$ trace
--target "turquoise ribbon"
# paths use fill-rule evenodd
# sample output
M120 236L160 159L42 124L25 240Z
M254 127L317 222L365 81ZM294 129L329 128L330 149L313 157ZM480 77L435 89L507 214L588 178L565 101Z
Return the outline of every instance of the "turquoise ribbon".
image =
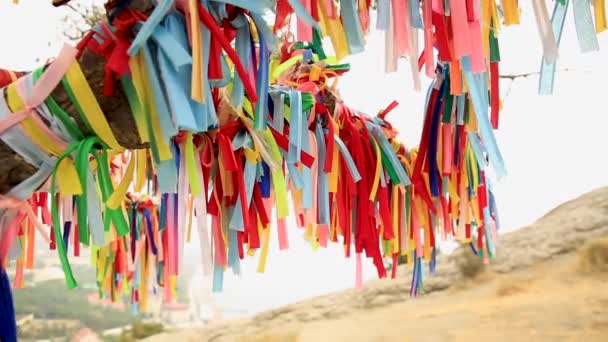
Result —
M230 267L235 275L240 275L240 263L238 250L238 246L237 231L233 230L229 230L228 233L229 242L228 257L228 263ZM237 210L235 206L233 210Z
M336 144L337 144L342 156L346 163L347 167L352 178L355 183L359 182L362 178L354 162L350 153L345 145L341 139L336 135L334 135L334 139Z
M471 71L470 60L468 56L462 57L462 64L472 100L481 135L490 159L499 179L506 175L503 158L498 148L495 137L490 124L488 116L488 106L483 104L487 103L487 95L482 95L482 91L475 76Z
M464 120L464 116L465 106L466 95L458 95L457 98L457 125L463 125L465 124Z
M542 58L541 63L539 86L539 93L542 95L548 95L553 92L554 80L557 63L548 63L545 58ZM558 49L559 48L566 16L569 0L562 1L564 2L558 1L555 4L552 16L552 28L556 36Z
M595 30L591 10L590 5L588 0L573 0L573 9L576 29L579 45L582 52L586 52L599 50L599 47Z
M157 162L157 178L159 190L160 193L177 193L178 172L175 160L169 159Z
M313 198L312 175L312 170L308 167L306 165L302 165L302 177L304 184L302 198L302 209L311 209L313 206ZM309 131L307 125L302 125L301 129L302 131L302 149L306 151L310 151Z
M363 33L361 30L361 26L355 3L356 0L342 0L340 3L340 10L343 23L344 29L349 47L349 52L352 54L362 52L364 49Z
M223 267L216 264L214 265L213 280L213 286L212 290L214 293L221 292L222 292L223 288L223 279L224 271Z
M304 181L299 169L295 166L295 163L291 163L287 162L286 164L288 171L289 171L287 175L291 180L293 183L293 185L296 190L300 190L304 188Z
M476 132L468 132L468 137L470 145L473 151L480 169L483 169L488 166L488 163L484 155L484 147L483 147L479 138Z
M251 204L254 186L255 185L258 166L259 163L251 163L248 159L245 163L244 173L245 185L246 187L247 205Z
M236 29L236 33L235 48L241 62L246 70L249 68L250 54L251 51L250 46L250 31L249 22L244 14L239 14L231 23ZM244 96L244 85L238 73L234 73L234 84L231 98L233 106L236 108L242 107Z
M244 182L246 190L246 202L248 206L250 205L253 192L253 188L256 180L255 178L257 170L257 165L246 160L244 170ZM230 216L229 229L240 231L245 231L240 191L237 196L237 199ZM253 148L253 142L248 133L241 131L232 139L233 150L236 151L245 147L249 148Z
M390 143L378 127L370 122L366 123L368 129L373 135L376 139L379 144L381 149L388 158L399 179L400 183L405 186L410 185L411 181L406 172L403 166L394 152ZM379 120L379 118L375 118L374 120Z
M269 52L266 46L266 42L263 36L259 36L259 56L260 54L258 70L257 89L259 96L255 109L256 114L254 120L254 129L261 131L266 130L267 99L269 79Z
M279 132L283 132L284 128L284 110L285 105L284 103L285 99L285 95L281 92L273 91L271 89L271 98L273 102L273 119L271 124L274 129Z
M289 90L290 106L290 115L289 148L286 162L293 163L297 162L300 160L302 145L302 130L301 128L303 124L302 101L301 93L296 90Z
M315 133L317 141L318 152L317 163L318 185L317 204L318 202L318 224L330 224L329 194L328 187L328 175L323 168L326 157L326 149L323 130L321 122L318 121L316 126Z

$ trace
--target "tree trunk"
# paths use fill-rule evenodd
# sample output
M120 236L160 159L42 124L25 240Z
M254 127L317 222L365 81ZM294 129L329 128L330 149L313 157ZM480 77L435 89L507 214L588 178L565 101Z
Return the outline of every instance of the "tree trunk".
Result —
M147 147L141 143L139 136L126 96L120 87L115 95L109 98L103 95L104 68L105 64L103 59L89 51L85 51L79 61L86 77L110 125L115 136L120 144L127 148L133 149ZM0 194L5 194L17 185L38 171L36 167L28 163L0 139ZM60 85L53 91L52 95L59 105L74 118L84 133L89 133L80 118L63 87ZM134 0L129 7L144 12L151 12L154 3L150 0Z

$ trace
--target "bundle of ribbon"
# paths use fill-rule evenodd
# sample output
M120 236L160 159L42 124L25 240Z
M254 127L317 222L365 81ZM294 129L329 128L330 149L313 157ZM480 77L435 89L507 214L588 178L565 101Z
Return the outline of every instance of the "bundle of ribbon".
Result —
M486 260L494 255L498 216L486 169L491 164L499 177L506 173L492 130L498 126L498 14L495 1L378 1L378 27L387 31L389 67L400 57L408 56L416 72L426 65L426 74L435 78L428 95L424 130L419 149L407 149L398 141L397 133L385 118L396 103L371 118L337 101L337 78L350 67L339 62L343 56L362 50L364 32L369 29L371 1L341 1L339 9L333 1L264 1L161 1L149 16L129 9L114 10L111 22L102 22L74 49L67 46L55 62L4 87L0 100L0 133L4 142L40 171L7 194L3 219L0 261L18 260L15 286L20 287L22 270L33 262L34 233L38 216L51 230L50 248L58 250L69 287L76 287L67 256L70 242L77 256L82 244L91 246L100 293L114 299L129 297L136 310L145 309L149 289L163 288L164 300L174 300L176 279L183 267L183 244L189 239L192 223L198 227L205 273L213 272L214 290L222 290L225 269L239 273L241 259L260 250L259 272L265 269L274 211L280 249L287 248L288 193L294 205L296 223L315 249L331 242L341 242L348 257L354 245L358 267L356 280L360 286L361 253L372 259L380 277L387 276L382 257L397 258L403 254L413 267L412 296L421 291L426 262L433 272L438 237L470 242L473 251ZM75 58L85 48L107 59L104 93L112 96L120 86L127 96L141 141L150 145L149 150L127 151L117 142ZM569 1L557 1L552 28L546 22L544 2L534 1L539 26L545 34L559 27ZM61 82L86 129L82 130L49 94ZM554 39L544 39L543 75L552 75L555 66ZM517 2L504 0L503 9L506 24L517 23ZM292 12L298 14L298 43L284 33ZM596 31L605 29L602 1L595 1ZM327 57L321 42L324 35L330 38L337 57ZM276 9L275 26L269 28L263 17L267 9ZM418 59L417 29L424 30L424 51ZM586 19L579 39L590 39ZM433 60L432 48L438 49L438 66ZM575 8L575 13L591 13L588 8Z

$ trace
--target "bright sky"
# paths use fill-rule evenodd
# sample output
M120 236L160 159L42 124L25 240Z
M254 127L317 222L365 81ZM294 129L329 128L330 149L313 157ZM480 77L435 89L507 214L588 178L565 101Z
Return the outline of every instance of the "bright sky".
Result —
M599 35L601 52L582 55L579 50L572 14L570 10L562 39L558 70L570 69L557 74L554 95L541 97L537 93L538 76L520 78L512 84L508 79L500 83L504 106L497 138L507 165L508 176L494 184L503 228L510 230L529 224L560 203L593 189L608 184L608 165L605 158L608 141L605 98L608 94L604 83L608 76L608 34ZM354 258L344 260L340 246L312 252L295 228L290 227L290 251L279 252L275 233L265 275L256 274L257 258L245 262L241 279L227 274L225 278L225 292L217 297L223 307L252 312L340 289L352 287L354 283ZM403 142L408 146L417 146L422 126L425 90L430 81L423 77L423 91L415 93L408 65L404 62L397 73L384 75L383 52L384 37L374 32L369 38L366 52L350 58L351 71L341 79L339 87L345 101L351 107L373 114L395 99L401 103L388 117L400 131ZM66 12L51 7L50 1L21 0L18 7L9 0L0 0L0 68L29 70L47 58L55 55L61 46L61 19ZM542 51L529 2L520 2L522 9L522 25L503 29L500 38L503 74L535 72L539 70ZM376 277L370 262L363 270L366 278ZM198 245L194 244L188 250L198 250Z

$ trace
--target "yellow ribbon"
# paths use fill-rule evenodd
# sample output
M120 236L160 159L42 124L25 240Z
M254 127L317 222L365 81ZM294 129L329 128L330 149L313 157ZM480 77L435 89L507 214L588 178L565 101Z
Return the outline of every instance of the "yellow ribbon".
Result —
M603 32L607 28L606 17L606 7L605 0L594 0L595 27L597 33Z
M508 26L508 25L519 24L520 22L520 13L519 9L517 5L517 0L501 0L502 5L504 18L504 24Z
M333 46L336 53L336 57L340 60L348 55L349 51L345 33L340 17L334 18L329 18L326 12L325 6L319 4L320 14L321 20L326 28L327 32L330 37Z
M70 158L65 158L58 166L58 175L60 175L57 180L58 186L62 195L77 195L82 193L82 190L73 160ZM24 134L30 138L35 144L48 154L58 156L63 152L60 147L55 144L53 140L48 137L37 125L35 121L31 118L25 118L21 123ZM25 104L19 96L15 87L15 82L6 87L7 103L13 113L25 109Z
M260 257L257 270L258 273L264 273L265 271L266 262L268 254L268 250L270 235L270 226L262 227L261 223L258 223L258 229L259 233L262 237L262 248Z
M193 57L192 66L191 89L191 95L192 99L200 103L204 103L205 99L205 95L203 89L203 79L204 68L203 53L201 43L201 34L200 21L198 11L198 0L189 0L188 2L189 10L190 28L192 48L192 59Z
M133 152L131 155L127 169L120 183L115 189L111 196L110 196L106 202L106 206L110 209L116 209L120 207L124 202L128 188L132 181L133 180L136 161L136 156Z
M86 119L97 136L112 149L118 151L123 151L124 149L117 141L85 77L79 65L78 61L74 61L69 68L65 75L66 79L70 85L75 97L77 98Z
M374 146L376 154L376 165L375 172L372 189L371 188L369 199L371 202L375 201L376 196L380 178L380 173L382 168L381 159L381 152L379 147L375 140L371 140Z
M136 160L136 166L137 172L135 185L134 190L137 192L141 192L145 183L146 178L147 156L147 150L142 149L140 150L135 150L134 152Z

